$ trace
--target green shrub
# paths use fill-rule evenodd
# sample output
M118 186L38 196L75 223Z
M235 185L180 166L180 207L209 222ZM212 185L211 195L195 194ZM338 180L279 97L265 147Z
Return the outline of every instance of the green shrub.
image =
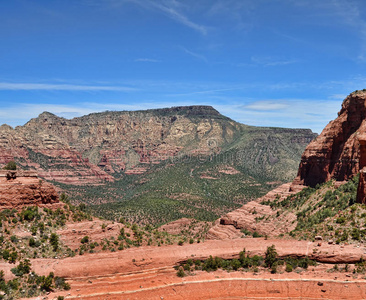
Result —
M186 276L186 275L184 271L183 267L179 267L178 272L177 270L177 275L178 277L182 277Z
M347 219L343 216L341 216L336 219L336 223L341 224L345 224L346 220Z
M55 233L51 233L50 240L50 244L52 245L53 249L53 251L57 252L56 251L58 250L59 246L59 238L57 234Z
M263 235L261 235L256 231L254 231L253 234L253 238L263 237L261 236Z
M70 287L69 283L66 282L64 278L59 277L55 277L54 282L55 282L55 286L57 289L70 290L71 287Z
M285 271L288 272L292 272L293 270L293 266L290 264L286 263L286 266Z
M16 170L17 168L15 161L9 161L4 167L3 169L8 170Z
M29 260L27 259L23 260L25 261L21 261L17 267L11 269L11 272L15 275L20 277L24 275L29 273L31 269L31 265Z
M268 246L265 255L265 264L266 266L271 268L272 266L277 260L278 255L274 245L273 245L269 247Z
M84 244L89 242L89 237L87 236L85 236L81 239L81 243Z

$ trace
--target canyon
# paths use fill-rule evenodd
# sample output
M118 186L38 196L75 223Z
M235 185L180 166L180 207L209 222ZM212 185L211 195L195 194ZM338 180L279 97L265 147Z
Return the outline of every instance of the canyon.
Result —
M366 283L363 275L356 272L357 264L366 259L363 239L335 243L332 236L317 236L313 239L296 240L291 235L301 221L302 204L308 212L313 205L315 213L321 209L323 197L342 199L343 193L354 193L353 186L345 184L361 171L356 202L365 203L361 192L366 190L363 169L366 165L364 134L366 92L358 91L349 95L344 101L337 118L328 124L321 134L312 141L311 132L300 130L293 136L294 131L287 131L287 137L294 141L297 148L310 141L303 153L296 178L291 182L276 181L272 190L232 211L225 213L210 225L204 238L189 243L167 244L156 246L144 245L118 251L91 253L69 257L30 259L36 274L45 275L51 272L66 279L71 285L71 290L47 294L46 299L53 299L60 295L68 299L207 299L283 299L292 298L331 299L364 299ZM261 139L243 146L242 141L255 139L247 133L253 131L258 139L258 130L241 125L212 112L210 127L201 124L204 107L188 109L192 115L187 119L187 108L174 108L175 121L187 122L183 128L191 128L197 138L184 140L185 133L175 140L171 136L172 128L163 132L159 126L160 134L150 133L154 138L142 140L126 152L126 143L123 152L106 151L103 145L111 146L112 142L102 142L97 150L87 144L93 140L85 130L82 136L81 123L87 123L94 115L86 116L78 126L79 119L63 120L46 112L23 128L12 129L3 125L3 131L24 131L26 127L40 122L45 127L36 134L50 130L53 140L62 124L73 124L77 129L73 134L71 128L58 150L48 135L48 149L43 141L38 143L37 151L23 148L25 160L13 154L21 151L19 147L9 152L3 138L3 145L2 164L14 158L22 168L41 171L50 168L49 174L56 174L55 170L66 165L70 166L68 175L52 177L54 182L69 183L77 187L86 183L95 185L102 190L104 185L114 184L127 176L140 176L141 185L153 182L151 170L161 172L181 165L164 163L160 157L177 156L182 153L200 155L221 154L234 149L238 151L261 143ZM244 248L250 256L259 255L264 257L267 247L275 245L279 257L308 258L315 260L318 264L305 270L287 273L282 266L275 275L266 269L230 271L217 270L209 273L197 270L180 279L173 267L190 260L202 260L215 256L225 259L237 259ZM69 222L57 232L63 244L73 249L79 246L83 236L100 243L105 239L118 240L114 237L121 229L122 224L94 219L89 221ZM230 176L240 176L245 171L237 165L221 164L205 168L194 166L194 161L189 167L189 176L197 180L216 182ZM208 222L199 222L182 217L160 227L158 231L178 235L188 228L192 228L192 232L206 230ZM269 166L277 165L280 151L270 147L258 152L247 165L257 166L262 173ZM362 231L364 227L356 218L365 214L364 208L357 203L353 211L351 202L347 203L347 209L334 213L330 219L332 226L338 226L338 218L351 219ZM109 123L107 132L89 124L90 132L100 132L100 136L111 133L113 138L122 133ZM260 128L259 136L265 140L275 144L273 137L277 130ZM6 279L12 279L11 264L0 261L0 269L4 270ZM159 119L164 114L165 121L172 122L172 110L159 111ZM55 156L65 153L62 162L50 163L51 154ZM73 140L84 138L82 148L72 148ZM155 111L149 111L149 121L156 125ZM137 136L128 130L123 133L131 140L136 140ZM172 193L170 200L182 200L183 194ZM108 113L106 119L121 118L120 113ZM169 141L170 146L161 151L161 141ZM189 201L197 201L200 197L184 194ZM75 170L82 160L86 171ZM28 170L30 178L33 183L38 179ZM254 238L248 235L255 232L264 237ZM294 202L308 199L297 208ZM264 154L266 158L266 168L261 162ZM58 202L50 196L45 202ZM112 160L117 155L121 155L121 161ZM230 122L230 130L221 122ZM206 128L200 137L198 128ZM35 204L40 206L44 202L36 200ZM257 181L251 181L249 185L257 185ZM36 156L36 164L30 160ZM9 180L5 174L1 180ZM132 235L137 233L127 229ZM315 223L320 228L322 223ZM226 188L232 187L226 183Z
M54 183L58 191L67 193L75 204L85 203L98 216L111 219L118 219L122 216L132 222L143 224L162 224L182 218L199 218L203 221L211 221L249 201L257 198L277 186L292 179L296 174L299 159L307 144L317 135L306 129L271 128L248 126L234 121L224 116L211 106L188 106L140 111L110 111L92 114L68 120L47 112L41 114L24 125L13 128L6 125L0 126L0 166L5 164L10 160L14 160L20 170L35 171L41 179Z

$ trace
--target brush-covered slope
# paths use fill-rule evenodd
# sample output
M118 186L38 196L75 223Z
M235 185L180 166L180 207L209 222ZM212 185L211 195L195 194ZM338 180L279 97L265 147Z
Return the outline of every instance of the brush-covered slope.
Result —
M365 183L364 178L366 162L365 136L366 132L366 90L353 92L343 101L342 108L336 119L328 124L320 135L309 144L302 156L297 177L291 186L285 186L275 189L262 198L250 202L221 218L209 232L210 238L216 238L222 236L237 236L238 231L267 235L289 235L303 239L313 239L318 233L338 243L352 240L359 241L366 241L366 229L363 219L366 215L366 206L355 202L364 203L364 190ZM364 167L360 175L356 174Z
M298 193L288 191L289 184L285 185L270 192L266 196L250 202L220 218L208 232L208 237L212 239L237 238L245 235L293 238L301 240L314 240L318 236L327 242L334 243L355 243L366 242L366 228L365 224L366 206L355 202L358 182L358 175L347 182L340 184L333 180L329 181L314 188L306 187Z
M68 120L46 112L24 125L14 129L6 125L0 126L0 164L14 159L21 169L36 170L40 176L60 186L79 202L97 205L94 210L109 218L123 216L134 221L158 223L167 222L183 217L196 217L202 220L212 220L248 201L265 193L271 188L295 177L299 159L305 147L316 135L309 130L256 127L248 126L236 122L222 115L211 106L190 106L130 112L110 112L96 113Z
M80 184L92 184L112 181L126 174L142 173L153 164L180 155L200 155L205 156L219 153L235 144L237 149L242 149L245 153L241 156L246 160L250 159L249 165L252 170L259 167L260 171L268 169L285 159L296 161L298 154L315 136L310 130L289 130L249 127L238 123L222 115L210 106L190 106L130 112L110 112L96 113L68 120L46 112L31 120L23 126L19 126L14 129L6 125L0 126L0 164L13 159L24 169L36 169L41 177L63 183ZM272 147L266 146L273 138ZM137 164L143 164L143 167L135 169Z

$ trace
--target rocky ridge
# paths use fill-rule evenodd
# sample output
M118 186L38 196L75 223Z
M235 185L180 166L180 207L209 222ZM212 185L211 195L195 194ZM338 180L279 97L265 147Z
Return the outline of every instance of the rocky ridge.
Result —
M93 113L89 115L68 120L47 112L41 114L23 126L18 126L14 129L6 125L0 126L0 164L4 164L11 160L15 160L23 169L34 170L44 179L67 184L81 185L90 184L102 184L106 182L111 182L127 174L143 174L152 165L173 157L188 155L210 155L220 153L224 148L237 147L236 142L240 140L251 140L257 131L261 131L259 138L264 140L265 145L272 131L274 135L283 135L285 140L290 139L296 156L315 135L309 130L285 130L249 127L236 122L222 115L212 107L206 106L189 106L153 110ZM256 156L249 161L258 162L264 161L272 166L288 154L277 153L276 144L274 149L256 149Z
M231 238L241 237L240 230L245 230L263 235L274 236L292 231L296 226L296 215L290 212L277 216L277 210L261 203L265 202L270 203L276 200L281 201L290 195L300 191L306 186L312 187L335 179L334 187L336 187L360 173L360 177L357 196L357 202L366 204L366 90L353 92L343 101L342 106L337 118L329 123L318 137L311 141L302 155L297 178L290 184L285 184L270 192L265 196L249 203L217 220L215 224L208 232L208 238L214 239Z
M263 202L271 202L277 199L280 201L293 194L299 191L299 189L290 191L291 184L287 183L282 185L266 194L266 195L253 201L247 203L238 209L228 213L215 222L214 226L210 228L207 234L207 239L234 239L243 237L243 230L251 233L256 232L260 235L267 236L277 236L282 233L288 233L296 227L296 216L292 213L284 214L277 218L272 218L276 215L277 211L272 209L270 206L261 204Z
M352 93L343 101L342 106L337 118L329 123L324 129L321 134L308 145L302 155L297 177L293 184L300 184L313 187L321 183L334 179L337 181L344 181L348 180L357 174L360 169L360 145L359 138L361 134L366 132L366 90L361 91L356 91ZM361 168L362 168L365 162L363 162Z
M0 210L17 208L27 206L37 206L46 207L50 206L55 207L60 206L58 194L53 186L49 183L39 179L35 172L23 171L14 171L0 170Z

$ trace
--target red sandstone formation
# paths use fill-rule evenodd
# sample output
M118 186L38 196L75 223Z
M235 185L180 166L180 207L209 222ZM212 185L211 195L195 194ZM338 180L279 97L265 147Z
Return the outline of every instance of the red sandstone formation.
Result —
M51 184L39 179L35 172L19 171L12 171L0 170L0 209L9 209L31 205L44 206L59 204L58 195L55 189Z
M150 168L150 164L156 164L168 159L177 161L186 155L210 155L219 153L224 146L237 141L244 131L259 130L238 123L222 115L212 107L206 106L190 106L152 110L128 112L109 112L97 113L69 120L44 112L24 125L13 128L7 125L0 126L0 165L14 160L25 169L35 170L42 178L68 184L82 185L87 184L102 184L106 181L112 181L124 175L141 174ZM302 149L315 135L309 130L282 129L280 134L287 142L290 137L294 145ZM270 151L255 153L253 160L257 163L260 157L274 164L277 162ZM221 170L226 174L235 174L235 169ZM293 159L291 169L296 165ZM269 130L262 127L262 131ZM278 130L274 130L275 135Z
M357 197L356 202L366 204L366 133L362 133L358 138L360 146L360 152L359 167L360 171L359 178L359 183L357 193Z
M270 206L261 204L262 201L270 202L276 199L284 200L288 196L297 192L303 188L303 186L296 189L290 190L290 183L282 185L266 194L266 195L253 201L247 203L240 208L227 214L215 222L215 225L207 232L207 238L212 239L232 239L241 238L244 234L239 230L244 229L252 232L256 232L262 235L273 236L289 232L296 227L296 215L291 213L285 214L275 218L277 211L270 208Z
M366 161L360 161L360 150L359 135L366 132L366 91L357 91L352 93L343 101L342 108L338 114L337 118L329 123L318 137L308 145L301 159L297 178L295 179L294 184L301 184L314 187L316 184L325 182L331 179L339 181L348 180L358 173L361 168L365 165Z
M181 219L176 220L163 225L158 228L158 230L162 232L166 232L170 234L175 235L181 234L182 231L189 231L192 237L196 235L196 234L204 231L206 226L208 226L208 222L197 221L197 220L185 218L181 218Z
M359 183L357 191L357 195L356 202L366 204L366 168L363 168L360 172L359 179Z
M175 156L183 150L187 153L191 151L206 153L210 151L209 139L214 139L218 145L233 140L235 135L240 129L241 125L223 116L210 106L192 106L166 109L131 112L107 112L89 115L68 120L46 112L31 120L23 126L19 126L14 129L7 125L0 126L0 164L4 164L11 160L16 160L18 164L36 171L42 178L63 183L80 185L87 184L98 184L114 180L113 175L127 171L126 174L142 174L147 168L135 167L141 163L154 164Z
M230 241L208 241L198 244L175 245L159 247L144 246L137 248L132 248L117 252L87 254L63 259L35 259L31 260L32 267L37 274L44 275L54 272L55 276L66 277L71 286L71 290L50 294L47 298L52 299L61 294L67 299L179 299L185 298L191 300L206 299L310 299L366 299L366 280L356 274L351 278L350 272L326 272L333 267L326 264L339 263L356 263L361 257L365 258L364 249L349 245L345 246L325 244L319 247L316 243L304 241L295 241L252 239L239 239ZM189 259L207 259L210 255L225 258L238 258L238 253L245 248L248 254L263 256L268 246L275 245L277 251L280 256L309 257L322 263L316 267L310 267L307 271L296 273L279 272L279 274L272 274L268 271L250 272L232 272L220 271L213 272L195 271L193 275L182 278L177 276L173 266ZM10 270L14 265L0 261L0 269L5 270L5 276L7 280L14 277Z

